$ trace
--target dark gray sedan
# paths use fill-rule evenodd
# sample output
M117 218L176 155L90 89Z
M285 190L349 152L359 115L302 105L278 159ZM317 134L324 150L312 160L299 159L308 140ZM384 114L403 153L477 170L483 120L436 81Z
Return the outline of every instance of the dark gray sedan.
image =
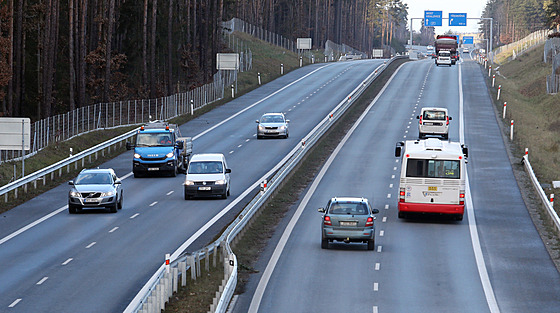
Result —
M328 249L329 242L338 241L347 243L352 242L360 242L367 243L367 250L373 250L375 246L375 226L374 224L375 218L374 214L380 213L378 209L373 209L366 198L352 197L333 197L327 204L326 208L319 208L318 211L324 213L322 221L322 235L321 248Z
M113 169L83 169L75 180L68 182L72 187L69 192L68 201L68 208L70 215L85 208L97 208L104 207L109 208L110 212L116 213L118 209L122 209L123 203L123 190L121 181L116 175Z

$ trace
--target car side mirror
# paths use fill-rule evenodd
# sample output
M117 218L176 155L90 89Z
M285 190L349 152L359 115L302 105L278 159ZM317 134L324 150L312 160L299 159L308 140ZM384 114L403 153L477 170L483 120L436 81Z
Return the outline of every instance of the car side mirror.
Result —
M466 145L462 145L462 151L466 159L467 157L468 159L468 147Z
M73 180L72 180L68 182L68 184L73 186L74 184Z
M290 121L291 120L286 120L286 123L289 123Z
M257 123L259 123L259 120L254 121Z
M231 168L230 170L229 168L225 170L225 173L231 173Z
M452 120L452 118L453 117L449 116L449 120Z
M378 214L379 212L379 210L377 209L373 209L372 212L374 214Z
M120 179L116 179L118 180L115 180L114 184L122 184L122 183Z
M400 157L401 155L402 147L404 146L404 142L398 142L396 143L395 152L395 157Z
M418 119L420 119L420 116L418 115L415 117Z
M320 208L319 207L318 212L323 213L327 212L326 211L324 208Z

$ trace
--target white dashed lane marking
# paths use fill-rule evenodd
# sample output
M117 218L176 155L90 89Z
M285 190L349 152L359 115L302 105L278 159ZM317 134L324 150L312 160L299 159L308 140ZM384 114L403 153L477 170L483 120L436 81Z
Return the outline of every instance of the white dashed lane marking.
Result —
M118 229L120 227L115 227L108 232L111 233L112 233Z
M42 278L38 283L37 281L36 285L42 285L48 278L49 277L46 277Z
M388 208L389 210L389 205L387 203L385 206L386 211Z
M375 265L375 269L377 272L380 268L380 263L376 263Z
M20 298L18 299L17 299L13 302L7 307L11 308L15 307L22 299Z
M148 206L152 207L158 203L158 201L155 201Z
M382 220L382 222L386 222L387 221L387 217L383 217Z
M173 189L172 191L170 191L165 195L169 195L168 196L172 194L173 193L174 193Z
M379 289L379 285L376 281L376 283L374 283L373 289L374 291L378 291Z
M129 218L132 219L133 219L141 214L137 213L135 214L134 215Z
M67 259L64 263L63 261L62 265L66 265L72 261L73 259L74 258L71 258Z
M88 249L92 247L97 243L95 242L90 243L87 247L86 245L86 249Z
M381 253L379 252L382 252L382 247L383 246L379 245L377 251L377 252Z
M384 230L381 230L380 232L380 236L384 236Z

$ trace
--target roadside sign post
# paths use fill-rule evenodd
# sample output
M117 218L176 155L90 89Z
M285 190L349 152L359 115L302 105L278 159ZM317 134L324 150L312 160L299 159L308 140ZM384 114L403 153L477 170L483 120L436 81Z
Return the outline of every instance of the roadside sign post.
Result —
M0 150L17 150L21 149L22 153L22 177L25 177L25 150L30 150L30 137L31 127L30 118L20 117L5 117L0 119ZM16 177L15 172L13 177Z

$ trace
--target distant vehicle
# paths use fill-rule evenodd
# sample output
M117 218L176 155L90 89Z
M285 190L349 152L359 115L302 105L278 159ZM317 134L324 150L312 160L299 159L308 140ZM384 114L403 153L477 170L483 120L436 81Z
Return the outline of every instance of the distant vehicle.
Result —
M454 63L453 62L449 51L440 51L435 61L436 66L442 65L446 65L450 66Z
M426 138L427 135L433 135L442 137L444 139L448 139L448 134L449 122L453 118L449 116L446 108L425 107L421 109L421 114L416 117L419 119L419 138L422 139Z
M467 48L463 48L463 53L469 53L469 49Z
M172 176L176 176L178 172L185 172L188 161L192 151L192 139L189 137L181 137L179 129L177 125L159 121L155 121L142 125L136 136L136 141L134 145L127 142L126 147L129 150L134 148L133 161L133 169L134 177L138 177L150 173L164 173Z
M468 148L460 143L444 141L434 138L423 140L412 140L397 143L395 150L395 156L400 158L403 147L398 203L398 218L408 218L411 213L422 214L430 213L453 216L457 220L463 220L465 201L465 177L466 159L468 155Z
M375 235L374 214L380 213L378 209L373 209L366 198L350 197L335 197L329 200L325 208L319 208L317 212L324 213L322 221L322 235L321 248L325 249L329 249L329 242L340 241L347 243L352 242L362 242L367 243L367 250L373 250L375 246Z
M230 176L231 170L228 166L224 155L220 153L210 153L206 154L195 154L191 157L186 174L184 186L184 198L188 201L191 197L200 196L204 197L217 195L226 200L230 193Z
M459 57L457 52L458 46L457 35L438 35L434 44L436 53L439 57L440 51L449 51L451 59L451 64L455 64Z
M102 207L109 208L111 213L116 213L118 209L122 209L123 203L123 190L121 181L116 175L113 169L84 169L79 174L75 180L68 182L72 186L68 196L68 209L70 214L74 214L80 211L84 208L98 208Z
M256 120L257 125L257 140L266 137L278 137L289 138L289 131L288 126L289 120L286 119L283 113L266 113L259 119L261 120Z
M433 53L434 53L434 46L430 45L429 44L426 48L427 50L427 54L430 55Z

